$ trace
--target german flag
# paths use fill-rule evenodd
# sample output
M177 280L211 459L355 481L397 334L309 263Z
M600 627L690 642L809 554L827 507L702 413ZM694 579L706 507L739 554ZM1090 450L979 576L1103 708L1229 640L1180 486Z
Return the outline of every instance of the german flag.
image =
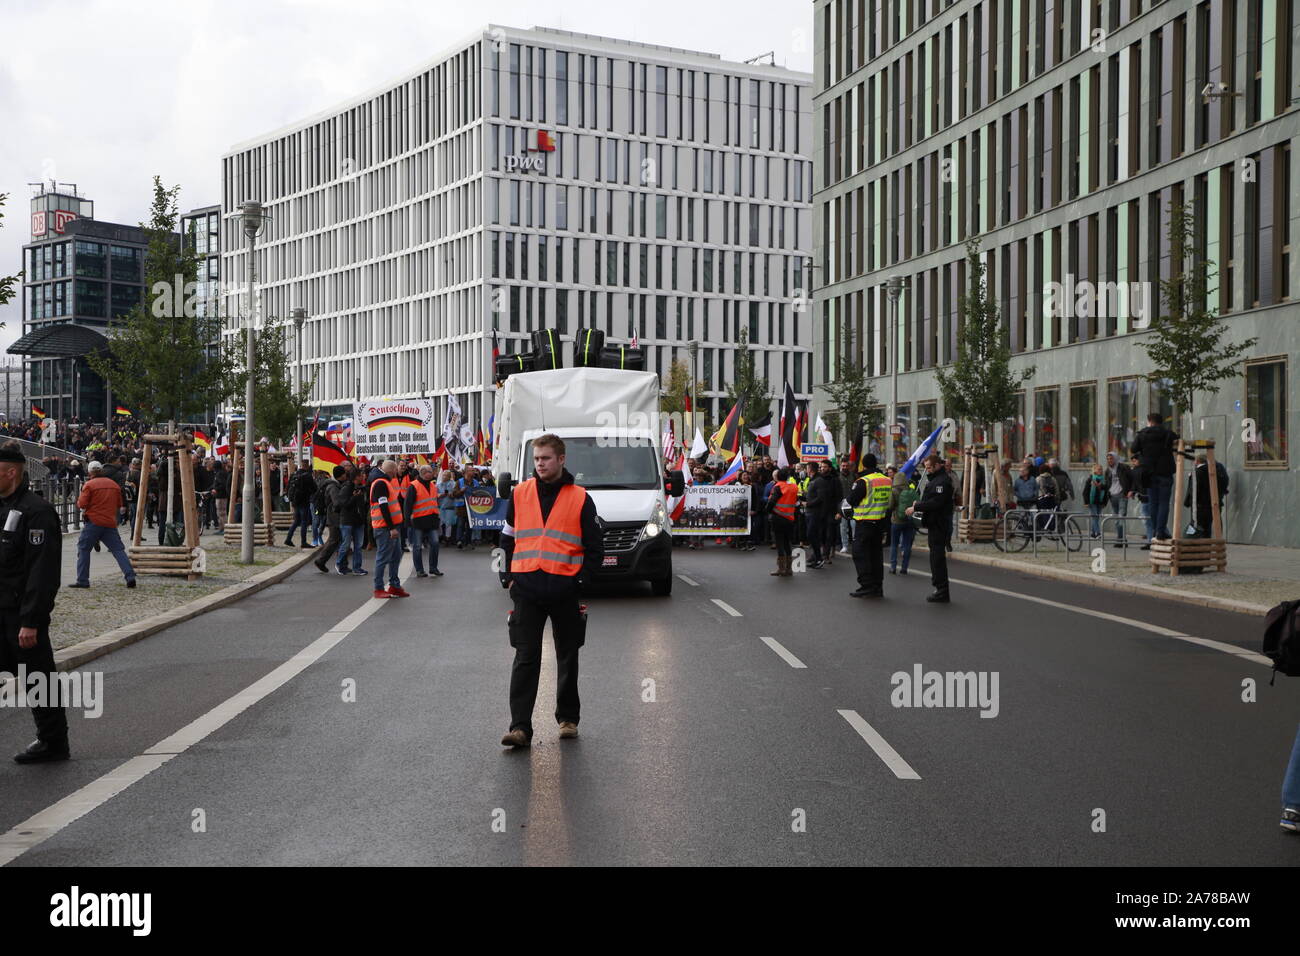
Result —
M130 411L126 406L118 405L115 408L115 413L117 416L130 417L132 413Z
M46 413L37 405L33 404L31 407L31 414L37 419L43 421L46 417Z
M488 446L481 429L478 429L476 436L476 448L475 465L482 466L488 464L489 458Z
M212 443L210 438L202 431L196 428L194 431L194 440L196 445L203 448L210 454L212 450Z
M333 468L344 463L348 458L340 447L328 439L323 431L318 430L313 434L311 443L313 463L313 470L324 471L332 474Z
M739 453L742 434L741 427L743 423L743 400L736 402L719 429L710 439L721 457L729 463Z

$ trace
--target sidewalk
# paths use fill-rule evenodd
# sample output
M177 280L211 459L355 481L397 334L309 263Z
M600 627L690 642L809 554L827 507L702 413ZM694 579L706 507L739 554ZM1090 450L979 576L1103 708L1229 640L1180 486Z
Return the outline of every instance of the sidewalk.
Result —
M116 562L106 548L91 553L90 589L74 589L67 586L76 580L77 531L63 535L62 580L51 623L51 640L56 651L110 632L117 634L156 615L176 612L200 599L240 586L286 561L298 558L295 569L310 560L315 551L282 547L257 547L253 566L239 563L239 550L225 545L222 536L214 532L203 534L199 542L206 552L207 570L199 580L191 583L183 577L140 573L136 589L127 589ZM146 529L145 544L156 544L156 530Z
M1041 576L1156 596L1261 616L1280 601L1300 599L1300 551L1294 549L1236 544L1227 545L1227 571L1172 576L1166 572L1152 574L1147 552L1139 550L1139 540L1126 550L1114 548L1111 540L1105 548L1105 571L1095 571L1093 551L1101 542L1085 539L1081 550L1069 554L1050 540L1041 542L1036 556L1031 546L1013 555L998 550L993 544L955 544L949 559L1005 568ZM916 551L926 551L922 538L918 537Z

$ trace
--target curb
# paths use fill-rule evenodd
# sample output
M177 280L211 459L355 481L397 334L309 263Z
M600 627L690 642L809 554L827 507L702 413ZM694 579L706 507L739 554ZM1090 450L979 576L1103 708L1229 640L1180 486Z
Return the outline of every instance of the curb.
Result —
M1262 617L1268 613L1270 607L1249 602L1179 591L1135 583L1118 581L1098 576L989 556L954 550L948 554L949 559L1024 573L1034 576L1065 581L1141 595L1159 597L1184 603ZM912 550L928 552L928 547L917 546Z
M55 652L56 670L61 671L70 670L180 623L233 603L242 598L281 582L313 559L315 550L286 558L278 564L245 580L166 611L63 648Z

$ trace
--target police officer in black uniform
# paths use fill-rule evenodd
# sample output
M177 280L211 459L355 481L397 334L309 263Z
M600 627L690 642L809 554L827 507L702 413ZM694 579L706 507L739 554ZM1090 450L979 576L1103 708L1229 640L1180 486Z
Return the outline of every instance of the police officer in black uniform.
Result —
M925 599L931 603L950 603L949 584L946 554L948 542L951 536L954 507L954 491L952 479L946 469L944 459L939 454L931 454L923 460L928 480L919 500L906 511L907 516L920 512L927 535L933 592Z
M57 687L56 668L49 633L50 617L60 585L62 529L56 512L48 502L30 490L25 473L26 458L15 443L0 445L0 629L0 671L16 676L20 665L24 666L29 683L36 674L44 674L47 688ZM62 706L32 707L38 739L13 758L21 764L62 760L69 758L67 718Z

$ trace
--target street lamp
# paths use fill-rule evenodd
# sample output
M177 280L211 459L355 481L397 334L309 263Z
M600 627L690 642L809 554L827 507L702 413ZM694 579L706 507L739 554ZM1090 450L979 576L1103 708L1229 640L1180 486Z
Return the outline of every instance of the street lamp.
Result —
M297 356L294 371L294 378L293 389L295 404L295 426L298 446L297 453L300 462L304 457L301 425L302 421L299 415L298 400L298 392L300 387L301 377L302 346L301 341L302 330L307 318L307 309L300 307L290 309L290 315L295 327L295 340Z
M270 218L259 201L249 200L240 204L241 211L237 217L241 219L246 240L249 283L249 297L246 321L246 366L247 378L245 396L245 449L242 506L241 537L241 563L251 565L254 561L255 458L254 429L255 332L258 308L256 289L256 269L255 252L256 240L262 233ZM272 519L270 515L263 518L269 527Z
M691 341L688 346L691 363L688 385L692 397L691 420L690 426L692 430L690 438L692 442L699 408L698 404L697 373L699 341ZM683 436L684 444L687 436Z
M897 353L898 333L898 299L908 283L907 277L894 275L887 278L885 286L891 304L890 339L890 350L889 359L891 367L891 403L889 413L889 432L890 436L887 440L890 451L887 461L892 461L896 454L893 449L893 429L900 425L897 414L898 408L898 372L899 358Z

